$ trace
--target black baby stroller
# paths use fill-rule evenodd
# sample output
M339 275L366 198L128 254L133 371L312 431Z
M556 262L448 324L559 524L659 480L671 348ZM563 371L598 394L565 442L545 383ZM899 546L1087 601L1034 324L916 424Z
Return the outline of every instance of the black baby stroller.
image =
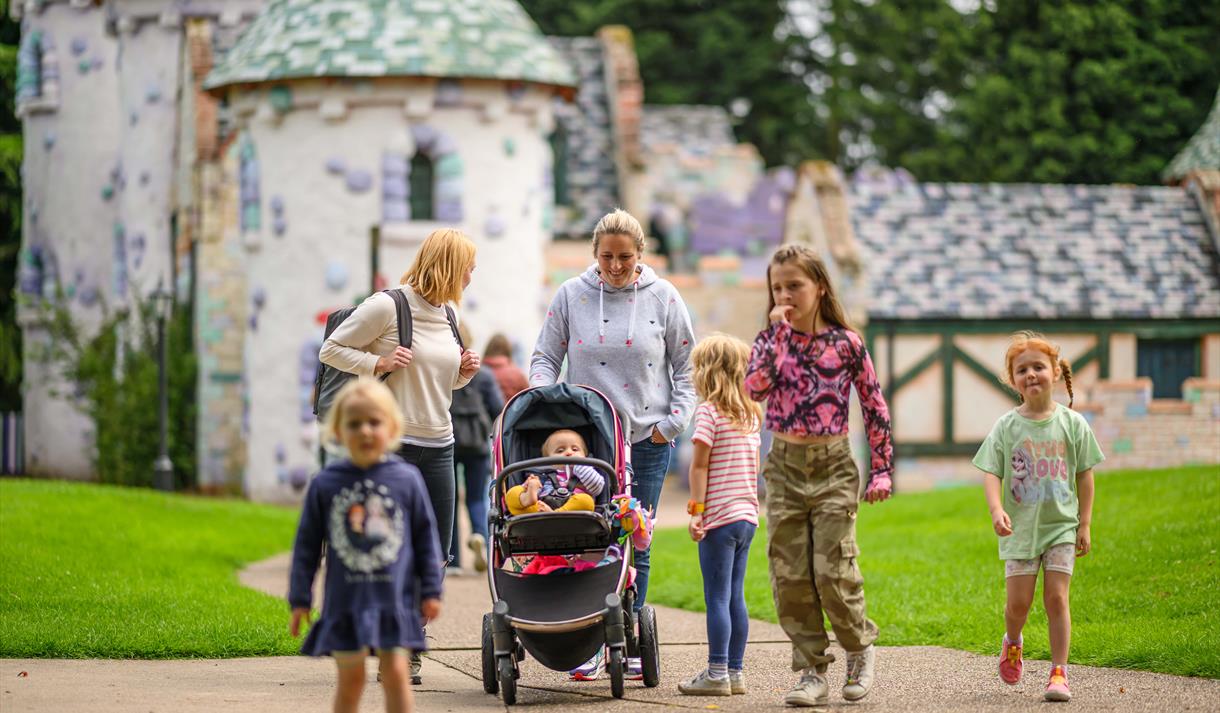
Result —
M524 390L507 402L494 430L493 459L497 474L491 485L488 525L490 551L488 577L493 607L482 622L482 680L486 693L500 693L505 704L515 704L519 663L527 653L549 669L568 672L586 662L603 647L608 648L607 667L613 696L623 697L626 658L640 656L645 687L659 685L660 667L655 612L646 605L634 616L635 586L627 587L633 550L628 539L621 559L589 569L544 575L522 574L504 569L505 562L517 555L602 555L623 536L615 517L617 496L630 496L629 450L616 411L605 396L590 388L563 383ZM508 488L523 482L528 470L577 464L593 466L606 478L606 486L595 501L595 511L561 511L510 515L503 498ZM549 434L560 427L579 432L589 447L589 458L535 458Z

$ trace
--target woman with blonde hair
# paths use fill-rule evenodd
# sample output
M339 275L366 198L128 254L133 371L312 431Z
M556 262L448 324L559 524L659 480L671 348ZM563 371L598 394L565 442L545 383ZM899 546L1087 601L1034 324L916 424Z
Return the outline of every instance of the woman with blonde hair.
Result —
M632 493L647 509L655 511L669 463L671 442L686 429L695 405L695 392L691 379L690 356L694 341L690 315L677 289L641 262L645 237L639 221L621 208L602 217L593 231L592 244L595 261L583 274L563 282L549 308L530 363L530 386L557 383L565 359L567 363L566 382L594 387L608 397L623 420L631 446ZM650 563L648 549L635 552L637 598L633 607L638 612L646 600ZM603 668L601 651L590 662L571 673L576 680L596 679ZM643 678L639 657L628 658L628 678Z
M457 229L439 229L430 234L421 246L409 270L403 275L399 289L409 305L413 328L410 348L399 345L396 302L386 291L373 294L336 328L320 349L319 359L327 365L360 376L383 376L404 414L405 426L397 454L421 471L436 519L442 553L448 553L453 534L456 492L453 428L449 411L453 391L467 385L481 365L476 352L461 347L455 332L456 314L451 307L459 302L475 268L476 247L468 237ZM417 661L412 661L413 677L418 684Z

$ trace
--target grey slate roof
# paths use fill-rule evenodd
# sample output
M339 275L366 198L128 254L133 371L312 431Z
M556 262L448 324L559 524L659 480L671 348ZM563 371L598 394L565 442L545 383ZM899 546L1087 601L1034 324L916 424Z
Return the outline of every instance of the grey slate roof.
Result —
M1184 188L1056 185L917 184L901 190L878 191L855 187L849 196L854 228L863 245L874 295L869 310L870 318L927 319L1211 318L1220 317L1220 261L1197 204Z
M558 208L555 215L554 232L560 235L590 235L599 218L619 204L618 179L614 158L614 149L603 45L599 39L588 37L548 37L550 43L575 71L578 77L578 89L575 103L556 99L554 105L556 123L567 135L566 176L570 206Z
M684 154L695 156L710 156L716 149L736 146L729 115L723 108L716 106L690 105L645 105L642 119L641 138L645 153L661 145L674 145L680 147Z
M1167 181L1179 181L1195 169L1220 170L1220 89L1218 89L1212 108L1204 123L1188 143L1169 164L1163 173L1163 178Z
M416 76L518 80L565 87L575 84L573 72L541 35L533 21L514 0L273 0L204 82L208 90L234 84L314 77L363 77Z

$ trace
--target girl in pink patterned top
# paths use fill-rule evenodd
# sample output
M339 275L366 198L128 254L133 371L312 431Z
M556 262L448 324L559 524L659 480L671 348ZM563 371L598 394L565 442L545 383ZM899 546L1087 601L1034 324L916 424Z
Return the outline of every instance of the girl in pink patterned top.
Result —
M887 499L892 491L892 444L889 414L870 358L860 336L849 326L822 261L807 247L792 245L779 248L768 267L769 325L755 340L744 385L754 400L767 400L765 427L773 431L774 441L763 468L771 577L779 622L793 642L793 667L802 677L785 698L786 705L823 706L828 702L827 665L833 661L821 612L828 616L847 657L847 676L841 693L846 700L858 700L868 693L873 678L876 625L866 616L855 531L861 477L847 440L849 398L852 385L856 387L870 438L870 475L864 497L870 504Z

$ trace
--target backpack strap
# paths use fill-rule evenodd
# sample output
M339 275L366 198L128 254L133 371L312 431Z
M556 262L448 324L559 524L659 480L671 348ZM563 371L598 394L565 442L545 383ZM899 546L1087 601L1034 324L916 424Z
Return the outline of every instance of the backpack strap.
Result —
M467 349L461 337L457 322L456 314L450 305L446 304L444 305L448 322L456 342L457 342L463 352Z
M413 339L413 322L408 299L401 289L393 288L382 291L391 297L396 307L399 344L410 349Z

